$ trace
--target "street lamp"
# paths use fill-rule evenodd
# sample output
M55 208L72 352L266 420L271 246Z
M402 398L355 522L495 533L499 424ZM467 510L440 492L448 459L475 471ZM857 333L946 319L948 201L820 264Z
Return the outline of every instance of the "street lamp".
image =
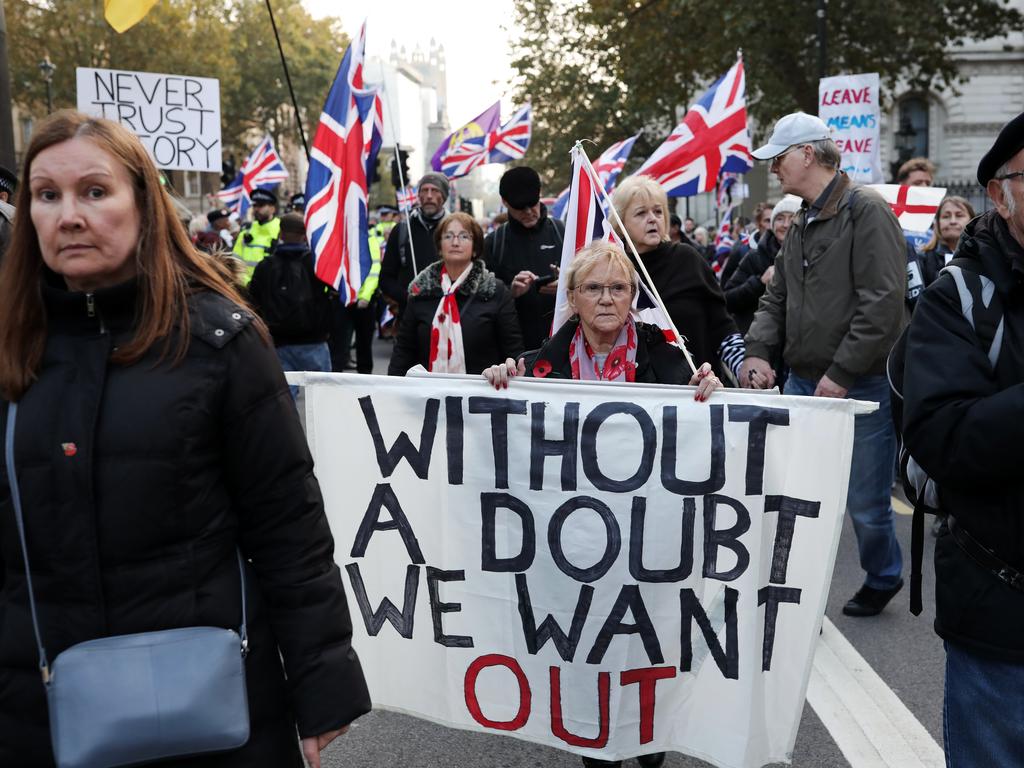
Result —
M47 54L43 60L39 62L39 68L46 85L47 114L52 113L52 80L56 67L50 60Z

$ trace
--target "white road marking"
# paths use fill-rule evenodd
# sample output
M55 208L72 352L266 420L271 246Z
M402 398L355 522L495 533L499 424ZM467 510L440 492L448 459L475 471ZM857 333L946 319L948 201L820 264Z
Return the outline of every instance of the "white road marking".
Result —
M899 698L877 674L828 618L824 618L822 634L816 651L806 698L834 739L852 768L945 768L943 750Z

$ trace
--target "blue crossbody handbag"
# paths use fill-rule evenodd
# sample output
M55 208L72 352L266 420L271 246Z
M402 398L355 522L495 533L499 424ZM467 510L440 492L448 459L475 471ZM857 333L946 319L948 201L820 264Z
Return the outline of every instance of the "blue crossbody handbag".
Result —
M29 563L18 482L15 471L14 444L17 403L9 403L5 439L6 469L24 562L34 632L38 648L40 670L46 690L52 746L58 768L112 768L171 758L237 749L249 740L249 721L244 662L248 650L244 569L241 554L237 552L242 588L242 620L239 632L217 627L192 627L101 638L76 644L59 654L50 666L41 637Z

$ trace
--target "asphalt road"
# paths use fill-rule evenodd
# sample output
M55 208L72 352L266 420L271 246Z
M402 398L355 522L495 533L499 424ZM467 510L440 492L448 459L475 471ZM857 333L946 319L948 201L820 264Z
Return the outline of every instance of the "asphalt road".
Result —
M926 534L924 562L924 612L917 618L909 613L909 586L904 589L879 617L852 619L841 614L842 605L861 586L862 578L853 531L847 519L839 547L826 615L942 747L942 701L944 656L941 643L931 630L934 617L932 557L934 540ZM574 768L580 765L578 756L504 736L455 730L399 714L377 711L356 722L349 733L323 752L323 768L387 766L391 768L540 768ZM809 705L805 706L791 764L800 768L846 768L850 766L831 734ZM910 515L897 514L897 532L904 552L904 579L909 583ZM666 768L706 766L705 762L672 752L666 761ZM377 341L375 372L385 373L390 345Z

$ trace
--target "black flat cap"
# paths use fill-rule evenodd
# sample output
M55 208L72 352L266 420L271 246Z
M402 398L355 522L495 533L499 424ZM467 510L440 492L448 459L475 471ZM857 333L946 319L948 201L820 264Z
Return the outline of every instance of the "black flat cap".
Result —
M1022 149L1024 149L1024 113L1022 113L1004 125L992 146L979 163L977 174L978 181L984 187L996 174L1000 167L1008 161Z
M207 217L208 221L211 225L218 220L222 218L229 218L231 214L230 210L223 208L221 209L215 209L207 213Z
M269 190L261 188L255 188L250 196L251 203L254 205L267 204L277 205L278 199L275 193Z
M540 177L534 169L527 166L519 166L511 169L504 173L499 183L499 193L502 199L511 207L517 209L529 208L537 204L540 198L541 184Z

